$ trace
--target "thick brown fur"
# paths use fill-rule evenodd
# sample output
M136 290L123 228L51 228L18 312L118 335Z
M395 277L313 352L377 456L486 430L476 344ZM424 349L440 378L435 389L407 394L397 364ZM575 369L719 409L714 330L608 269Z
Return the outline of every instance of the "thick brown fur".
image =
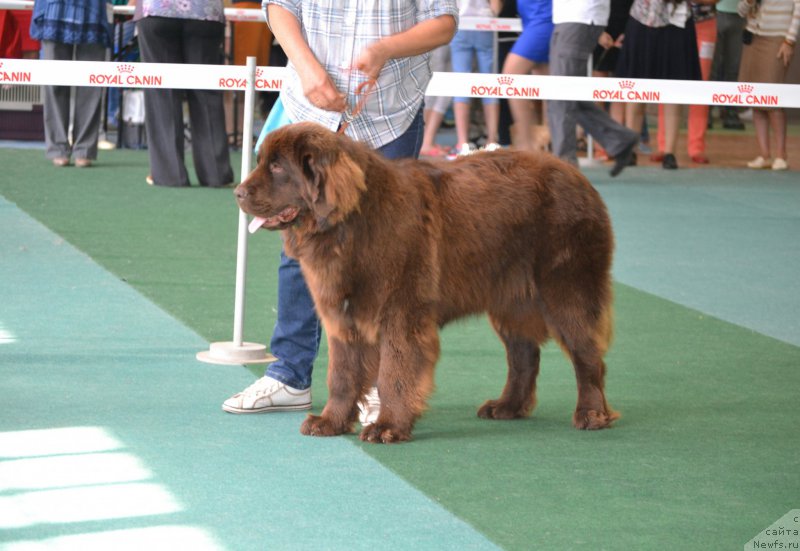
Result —
M357 415L357 402L376 379L382 406L377 421L362 430L361 440L386 443L408 440L433 388L434 368L440 354L438 328L457 318L486 312L507 351L508 377L501 397L486 402L477 410L481 418L510 419L527 416L534 407L541 344L552 336L574 363L579 397L572 424L581 429L607 428L618 416L607 404L604 392L605 366L603 358L612 334L612 301L611 272L613 237L608 212L598 193L578 170L548 154L505 151L480 153L451 162L389 161L366 146L312 123L297 123L272 132L261 147L258 166L235 191L240 207L247 213L266 218L265 228L283 230L286 252L299 261L329 341L329 399L320 416L310 415L300 428L303 434L326 436L350 432Z

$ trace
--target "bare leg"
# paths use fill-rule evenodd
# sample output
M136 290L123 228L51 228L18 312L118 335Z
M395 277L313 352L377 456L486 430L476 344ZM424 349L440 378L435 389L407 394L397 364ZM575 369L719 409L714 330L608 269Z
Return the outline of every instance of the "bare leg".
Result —
M771 159L769 132L769 120L768 111L761 109L753 109L753 121L756 132L756 136L761 156L765 159Z
M625 105L625 111L626 127L636 132L638 136L642 130L642 126L644 118L645 104L637 103L629 103Z
M425 110L424 114L425 118L423 138L423 142L421 147L421 151L427 151L436 146L435 140L445 114L432 110Z
M484 117L487 137L486 142L489 143L498 143L498 131L500 110L500 106L499 102L494 102L496 103L483 104Z
M469 141L470 113L470 105L468 102L454 101L453 107L454 111L457 139L456 146L460 149L463 145Z
M768 111L769 125L775 138L776 142L775 148L776 152L776 157L786 160L787 158L786 140L787 128L787 120L786 111L783 109L776 109Z
M679 132L680 120L682 110L682 106L677 104L664 104L664 119L665 139L664 154L675 154Z

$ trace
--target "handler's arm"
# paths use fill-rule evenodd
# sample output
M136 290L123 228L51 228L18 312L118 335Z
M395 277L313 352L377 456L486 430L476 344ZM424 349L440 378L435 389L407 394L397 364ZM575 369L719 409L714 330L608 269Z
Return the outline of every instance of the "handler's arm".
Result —
M303 37L300 23L291 12L280 6L271 4L267 6L270 26L275 36L289 59L296 69L302 83L304 94L312 104L317 107L331 111L342 112L346 107L345 95L339 91Z
M362 51L356 63L356 68L373 78L377 77L387 60L413 56L422 54L449 43L452 39L456 31L456 19L449 15L443 15L438 17L422 21L405 31L384 38L370 45Z

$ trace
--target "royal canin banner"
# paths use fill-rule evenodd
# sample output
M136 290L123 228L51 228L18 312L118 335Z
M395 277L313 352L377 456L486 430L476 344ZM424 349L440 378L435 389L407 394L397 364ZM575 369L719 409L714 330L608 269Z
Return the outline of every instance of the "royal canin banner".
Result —
M800 85L784 84L574 77L461 73L437 73L433 77L425 94L432 96L558 100L722 105L800 108ZM246 66L63 61L40 60L0 59L0 85L51 85L224 90L245 90L247 86L247 70ZM254 85L255 91L280 91L285 73L284 67L256 67Z
M247 66L224 65L162 64L39 60L0 59L0 84L64 85L73 86L91 86L139 88L201 89L216 90L245 90L247 86ZM282 85L285 67L256 67L254 86L256 91L279 91Z
M695 81L548 76L459 73L435 73L425 94L435 96L524 99L565 100L601 102L622 102L684 104L729 105L756 107L800 107L800 86L789 84L750 83L707 81Z

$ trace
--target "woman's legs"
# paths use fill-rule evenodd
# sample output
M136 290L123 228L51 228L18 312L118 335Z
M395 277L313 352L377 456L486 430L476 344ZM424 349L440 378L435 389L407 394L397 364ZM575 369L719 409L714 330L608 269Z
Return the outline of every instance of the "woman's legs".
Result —
M756 132L756 137L760 152L760 156L766 159L770 159L771 155L769 133L769 127L770 123L769 118L769 111L762 109L753 109L753 121Z

